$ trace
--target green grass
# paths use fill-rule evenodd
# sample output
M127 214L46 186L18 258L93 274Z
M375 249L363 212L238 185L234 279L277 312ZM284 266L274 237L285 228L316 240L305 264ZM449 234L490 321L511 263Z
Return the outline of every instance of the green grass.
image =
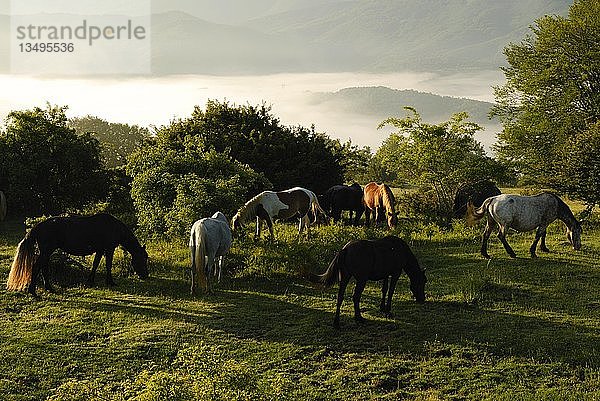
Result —
M582 253L570 250L560 222L551 227L547 243L552 252L534 260L527 257L533 233L508 235L519 259L510 259L495 236L490 242L491 262L482 259L479 254L480 229L455 228L451 233L405 223L395 231L407 240L428 271L427 304L418 306L412 299L405 275L399 281L392 307L395 318L387 319L378 311L379 289L376 282L367 286L361 305L368 323L360 326L353 321L350 288L342 308L341 331L331 327L337 288L324 291L312 287L301 276L306 271L322 272L336 252L348 239L382 237L387 230L325 226L313 230L309 240L296 241L295 227L276 225L276 242L237 239L226 262L227 274L211 295L191 297L186 272L189 256L184 238L179 242L156 242L149 244L152 278L143 282L129 275L120 251L115 265L117 287L107 288L100 273L95 288L84 288L82 268L54 263L58 284L55 295L39 289L39 301L23 293L0 293L0 400L155 400L308 399L312 400L353 399L450 399L563 400L600 399L600 228L585 227ZM14 222L0 223L0 279L5 280L23 228Z

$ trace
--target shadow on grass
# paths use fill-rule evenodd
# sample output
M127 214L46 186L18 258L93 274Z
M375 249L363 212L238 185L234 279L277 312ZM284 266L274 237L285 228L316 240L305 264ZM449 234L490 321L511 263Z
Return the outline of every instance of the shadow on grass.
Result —
M332 327L334 305L331 301L329 310L305 306L279 299L273 295L238 290L220 290L211 295L197 299L185 297L185 301L174 306L129 298L125 299L73 300L68 305L93 311L129 313L133 320L137 316L158 320L168 318L222 332L242 340L253 340L299 344L304 346L325 347L345 353L391 352L397 354L423 354L427 344L435 342L462 347L475 347L483 352L505 357L535 358L544 361L560 361L582 366L599 366L600 358L597 348L599 334L595 327L529 316L523 314L488 310L458 302L433 301L421 306L412 301L396 300L393 305L394 319L385 319L375 310L367 310L368 323L358 325L352 319L350 302L345 302L341 331ZM161 282L167 288L179 289L183 283ZM214 308L197 308L197 301L214 305ZM373 303L367 301L368 309Z

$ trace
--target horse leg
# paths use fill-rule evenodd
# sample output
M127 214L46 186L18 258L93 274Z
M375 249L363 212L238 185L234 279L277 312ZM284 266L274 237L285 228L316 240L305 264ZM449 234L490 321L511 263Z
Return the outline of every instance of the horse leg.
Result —
M350 279L350 275L345 275L342 271L342 276L339 285L336 308L336 312L335 312L333 324L335 328L340 328L340 311L341 305L343 301L346 289Z
M365 207L365 226L367 226L367 228L370 224L370 220L371 210L367 207Z
M366 285L366 280L357 280L356 283L353 295L353 299L355 316L354 317L357 322L360 323L364 322L366 320L362 316L360 310L360 299Z
M494 227L495 223L490 217L488 217L486 226L484 232L483 232L481 248L481 255L486 259L490 259L490 257L487 251L488 244L489 238Z
M541 236L540 250L547 253L551 251L546 247L546 229L545 227Z
M355 211L355 216L354 225L357 226L359 225L359 222L364 210L362 209Z
M112 276L112 270L111 272L114 253L114 249L110 249L105 252L106 275L105 281L108 286L115 286L115 283Z
M218 259L218 277L217 279L220 284L222 268L224 260L224 256L220 256ZM216 270L215 273L216 275Z
M53 292L54 291L52 285L51 286L49 263L50 255L44 256L46 255L39 257L37 263L39 263L39 268L41 271L42 276L44 280L44 286L45 290L49 292Z
M89 276L88 277L88 283L89 287L94 285L95 277L96 272L101 260L103 253L101 252L96 252L95 256L94 257L92 269Z
M381 290L382 292L382 296L380 306L380 311L384 313L386 312L385 305L385 299L388 287L388 279L386 276L386 278L382 280L382 286Z
M341 218L341 213L342 213L341 209L335 208L333 208L332 211L332 215L334 223L338 223Z
M41 253L37 259L34 263L32 267L32 275L31 282L29 286L28 291L32 296L37 297L37 293L36 293L38 278L41 272L43 274L44 284L46 289L49 289L45 286L49 285L49 277L46 276L47 272L49 269L49 262L50 254L45 253Z
M256 218L256 225L255 240L259 240L260 238L261 231L262 225L262 221L258 215Z
M274 241L274 234L273 227L273 223L270 217L268 218L267 218L266 222L269 230L270 236L271 241Z
M508 243L506 239L506 227L502 226L500 226L498 233L498 237L502 243L506 251L509 255L512 258L516 258L516 255L514 251Z
M307 233L307 237L310 238L310 222L311 224L308 214L307 214L302 218L304 221L304 227L306 227Z
M390 318L392 317L391 308L392 299L394 291L395 291L395 287L399 278L399 276L392 276L390 279L390 283L388 291L388 297L386 307L386 315L389 319Z
M537 257L536 252L537 245L542 236L545 231L545 227L540 226L536 231L536 235L534 240L530 248L530 254L532 258L536 258Z

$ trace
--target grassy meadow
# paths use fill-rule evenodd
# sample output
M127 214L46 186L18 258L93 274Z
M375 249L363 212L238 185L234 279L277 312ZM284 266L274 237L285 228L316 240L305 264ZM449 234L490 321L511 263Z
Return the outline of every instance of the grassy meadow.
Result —
M582 252L571 250L560 221L551 226L547 243L552 252L531 260L527 252L534 235L511 232L508 239L520 258L510 259L495 236L490 241L491 262L479 256L480 227L464 228L459 221L449 233L403 220L394 233L406 239L427 271L427 304L418 306L411 297L406 276L400 278L392 306L394 318L385 318L378 310L380 291L377 282L367 285L361 304L368 322L361 326L352 319L351 284L342 307L341 330L334 330L332 323L337 287L325 291L314 287L301 277L306 271L323 272L337 250L351 238L373 238L388 234L388 230L332 226L313 228L309 239L296 240L295 226L277 224L275 242L237 238L226 262L226 275L212 294L195 297L189 295L187 242L148 242L151 278L144 282L129 274L126 257L118 250L115 269L116 287L106 287L102 264L95 288L83 287L84 268L58 257L54 259L56 294L39 289L40 300L23 293L0 292L0 400L337 400L457 399L480 400L600 400L600 225L584 227ZM5 282L17 243L25 233L22 224L12 221L0 223L0 279ZM91 256L81 263L91 265Z

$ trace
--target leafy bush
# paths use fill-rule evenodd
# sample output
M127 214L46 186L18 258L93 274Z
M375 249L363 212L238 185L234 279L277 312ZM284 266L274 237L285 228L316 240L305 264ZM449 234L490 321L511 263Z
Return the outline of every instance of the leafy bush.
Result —
M182 141L171 141L167 135L160 133L155 141L147 143L132 155L127 166L127 173L133 178L131 195L136 209L140 229L149 234L176 236L184 236L195 220L213 215L215 211L220 211L229 216L252 195L270 187L270 183L262 174L258 174L248 166L232 159L229 155L205 148L203 141L197 137L186 136Z

